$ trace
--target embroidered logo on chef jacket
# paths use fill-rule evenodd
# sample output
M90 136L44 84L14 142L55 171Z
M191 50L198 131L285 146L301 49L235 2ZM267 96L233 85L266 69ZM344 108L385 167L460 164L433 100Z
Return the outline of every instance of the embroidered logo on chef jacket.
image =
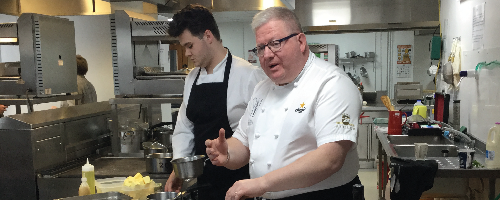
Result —
M263 100L264 99L260 99L255 97L254 99L253 97L253 103L254 101L252 108L251 113L250 111L250 116L253 117L254 117L256 112L258 108L261 104Z
M355 130L354 126L355 125L350 123L350 115L346 113L343 113L342 116L342 120L341 122L337 122L337 126L340 126L342 128L346 128L351 130Z
M303 106L305 106L305 105L304 101L301 105L300 103L300 107L296 109L295 108L295 112L301 113L307 108Z

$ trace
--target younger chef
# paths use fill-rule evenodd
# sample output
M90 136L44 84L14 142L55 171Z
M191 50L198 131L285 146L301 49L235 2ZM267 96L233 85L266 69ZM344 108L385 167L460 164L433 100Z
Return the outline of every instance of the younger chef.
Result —
M205 140L219 137L218 130L223 127L227 132L220 137L231 137L233 130L237 127L239 120L243 114L256 84L266 77L262 71L245 60L232 55L230 51L223 46L218 27L212 14L207 8L199 5L189 5L173 16L173 20L169 25L168 35L178 38L181 45L185 47L185 55L192 60L196 67L188 75L185 80L183 99L179 112L176 125L172 139L173 149L173 159L196 155L205 155ZM214 200L224 199L226 192L236 181L249 178L249 172L248 165L243 165L237 170L231 170L213 165L207 161L202 175L196 179L199 186L210 184L210 186L199 190L199 199ZM183 181L175 177L175 173L172 173L165 186L165 191L179 191Z

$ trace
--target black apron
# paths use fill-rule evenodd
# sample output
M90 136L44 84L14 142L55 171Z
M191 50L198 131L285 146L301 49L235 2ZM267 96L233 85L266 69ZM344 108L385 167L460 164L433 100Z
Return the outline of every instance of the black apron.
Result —
M228 49L228 55L225 68L224 77L224 81L219 83L205 83L196 85L198 79L201 71L200 70L192 86L186 110L187 117L194 125L194 146L196 155L203 155L207 156L205 142L208 138L212 140L218 138L220 128L225 128L225 137L228 138L232 136L233 132L230 126L227 114L227 96L228 82L232 61L232 56ZM200 200L215 200L224 199L227 190L237 181L243 179L249 179L249 170L248 165L237 170L230 170L224 167L213 166L208 160L205 164L203 175L197 178L197 182L198 186L210 184L210 187L198 190L198 196Z

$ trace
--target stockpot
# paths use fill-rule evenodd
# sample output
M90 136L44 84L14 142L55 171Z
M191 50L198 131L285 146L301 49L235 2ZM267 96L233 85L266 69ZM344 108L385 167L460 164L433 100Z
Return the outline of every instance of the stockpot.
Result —
M170 153L154 153L146 156L146 171L153 174L160 173L171 173L172 171L172 163L171 165L172 158L172 154Z
M161 123L151 126L150 131L152 136L152 140L155 141L157 141L162 144L166 147L168 152L172 152L172 143L173 129L164 127L162 126L169 125L173 125L173 123L171 122L161 122Z

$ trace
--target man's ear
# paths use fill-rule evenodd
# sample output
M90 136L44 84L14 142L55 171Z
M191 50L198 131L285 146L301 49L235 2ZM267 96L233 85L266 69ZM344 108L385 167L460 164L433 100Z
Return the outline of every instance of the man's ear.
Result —
M306 50L307 43L305 34L301 33L299 33L298 38L300 50L303 54Z
M214 40L215 39L214 36L210 30L205 30L204 35L204 39L205 37L207 41L210 45Z

